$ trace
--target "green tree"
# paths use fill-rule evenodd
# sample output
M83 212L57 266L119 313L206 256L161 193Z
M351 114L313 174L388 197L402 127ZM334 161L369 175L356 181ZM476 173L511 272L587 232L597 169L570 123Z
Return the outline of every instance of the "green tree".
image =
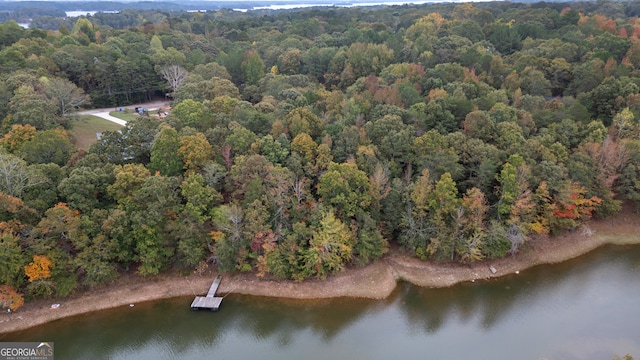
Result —
M275 139L269 134L258 140L257 145L259 149L259 153L267 158L271 163L283 165L288 157L289 153L289 149L287 146L287 141L283 141L279 138Z
M363 171L358 170L356 166L348 163L342 164L331 163L327 171L318 179L318 194L325 203L335 207L337 213L339 218L345 220L355 217L356 214L366 212L369 210L371 203L370 184L367 175Z
M77 252L74 258L74 262L82 275L81 280L83 284L91 287L110 282L118 276L116 259L118 254L119 246L118 241L113 241L102 233L101 226L107 213L106 211L97 210L92 212L91 216L82 216L83 229L87 232L86 240L77 244Z
M118 275L116 264L113 261L113 252L115 243L109 241L100 235L92 239L91 243L84 247L80 248L80 251L76 257L76 262L83 273L82 283L91 287L107 283L116 279Z
M495 144L499 149L511 154L519 153L525 141L523 130L519 125L513 122L501 122L496 125L496 130L497 136L495 140Z
M222 197L217 191L206 184L203 176L199 174L195 174L186 178L180 185L182 197L186 200L186 203L183 210L191 213L196 220L201 221L208 220L210 211L222 202Z
M467 136L480 139L486 142L491 142L495 136L495 122L485 111L476 110L467 114L463 123L463 131Z
M597 87L603 80L605 76L604 67L605 63L601 60L596 58L586 62L575 65L573 69L573 79L569 84L567 90L567 94L575 96L582 93L586 93Z
M427 103L419 103L415 104L411 107L411 111L416 115L418 124L422 130L427 131L434 129L438 130L440 133L445 134L455 130L458 125L454 115L448 110L442 101L436 100L431 100Z
M343 127L338 134L332 137L333 140L332 153L335 162L340 163L346 161L347 159L355 157L359 144L362 130L354 126Z
M501 23L497 23L494 27L488 39L495 47L499 52L503 54L508 55L520 49L521 45L521 38L516 27L515 27L510 24Z
M228 127L230 131L229 135L225 138L225 143L231 146L231 150L234 154L239 155L245 155L250 153L251 145L257 140L257 136L252 132L236 122L231 122Z
M617 36L608 32L604 32L593 39L593 40L596 47L606 50L616 61L620 61L630 48L632 44L631 40L623 37Z
M110 204L110 200L107 195L107 187L114 181L113 169L113 165L110 164L100 168L93 168L84 166L73 169L69 175L61 181L58 187L59 192L69 206L80 211L85 214L89 214L93 209L102 208Z
M25 35L25 29L20 26L15 20L10 20L0 24L0 44L3 48L11 45L16 42Z
M51 286L57 296L67 296L75 290L78 284L77 271L78 267L74 258L78 251L89 239L83 226L80 214L63 203L59 204L46 211L45 215L32 231L34 242L30 244L33 252L46 255L54 265L51 272ZM38 282L33 282L30 286L32 292L37 290Z
M149 163L150 159L151 148L158 131L158 120L150 117L139 117L132 121L127 122L124 128L117 131L103 133L101 138L89 148L89 152L100 156L104 160L114 164L121 165L127 163L137 163L145 165Z
M180 103L186 100L191 99L195 101L213 100L217 97L226 96L236 99L240 99L240 93L237 87L229 80L223 78L215 77L208 80L192 80L189 78L178 88L174 94L174 98L175 102Z
M254 85L258 84L258 81L264 77L265 73L265 64L260 56L257 51L253 50L249 50L244 54L244 58L240 66L242 70L244 82L248 85Z
M127 164L123 166L119 165L114 168L115 181L112 184L108 186L107 190L110 196L114 198L123 209L127 209L132 206L134 206L133 199L133 195L137 192L148 177L151 176L149 170L140 164Z
M210 80L214 78L219 78L229 80L231 80L231 76L227 70L224 66L216 62L209 62L209 63L197 65L194 69L192 74L196 74L204 80Z
M160 50L154 54L153 59L155 63L155 67L159 73L161 73L164 78L163 69L168 69L174 66L179 67L172 70L176 70L181 73L182 73L184 69L183 66L187 63L186 55L173 47L169 47L166 49ZM182 77L179 74L178 77Z
M621 172L615 192L619 193L622 198L630 200L635 203L636 209L640 204L640 141L626 141L625 147L629 155L629 159L628 163Z
M140 265L137 272L142 276L156 275L162 270L168 267L175 252L175 246L171 243L169 234L164 227L181 209L180 199L178 191L179 179L174 177L151 176L144 179L138 190L133 193L130 215L133 229L132 233L135 243L135 249Z
M384 44L353 43L347 50L346 55L345 67L340 76L343 84L347 86L352 84L356 80L361 77L371 75L369 74L379 75L381 71L393 62L395 53Z
M170 127L164 127L160 132L154 141L151 150L150 162L147 166L151 172L158 172L163 175L168 176L176 176L181 174L184 163L179 155L180 143L180 138L176 130Z
M413 162L413 156L411 146L414 142L413 131L403 123L401 117L396 115L385 115L385 116L372 122L367 123L365 127L368 136L376 146L382 160L389 161L392 174L396 177L407 166Z
M153 35L150 41L149 50L154 53L164 50L164 47L161 40L157 35Z
M210 249L209 226L195 215L193 211L184 211L174 220L168 223L166 229L169 233L172 240L176 242L175 249L176 258L174 261L179 267L187 271L191 271L200 263L206 259L208 255L211 255Z
M347 261L351 260L354 242L353 235L347 226L334 216L333 212L328 212L323 217L318 228L314 233L309 243L309 248L305 256L305 267L311 270L313 276L324 279L329 275L337 272L343 269Z
M306 51L302 56L302 63L303 73L308 75L316 79L320 82L324 82L325 80L324 74L328 72L330 63L333 58L336 54L338 50L336 47L322 47L314 46Z
M100 232L115 247L114 259L124 267L128 267L137 260L137 254L135 254L135 240L133 236L132 222L130 218L130 214L121 209L117 208L105 211L105 215L100 226Z
M24 267L28 262L28 258L19 243L20 237L10 232L4 231L0 236L0 284L14 286L12 287L18 288L23 285L25 276L24 271Z
M68 162L75 150L68 137L66 131L57 129L37 132L35 136L30 140L24 143L20 148L20 152L25 161L32 164L40 164L53 163L62 166Z
M503 218L503 221L508 222L512 209L515 204L520 192L520 185L517 168L522 162L522 158L519 156L513 158L514 164L508 162L504 164L502 169L499 174L496 175L496 179L500 183L498 190L499 201L497 205L497 211L499 218Z
M11 119L12 124L32 125L39 130L45 130L54 128L59 120L57 116L58 112L58 107L54 101L49 99L43 94L36 92L32 86L23 85L14 91L14 95L9 102L9 108L12 114ZM11 124L4 124L5 127Z
M455 255L456 236L459 229L454 224L454 220L460 204L460 199L458 199L458 191L455 183L449 173L444 173L436 183L432 191L430 192L427 204L431 215L430 221L435 229L435 236L431 237L426 250L429 255L440 260L453 260Z
M305 133L317 140L323 131L323 125L320 119L307 108L298 107L289 112L285 118L284 125L288 128L291 139L302 133Z
M546 79L545 74L541 71L537 70L532 67L526 67L520 75L521 84L521 88L524 94L528 94L534 96L540 96L547 97L551 96L551 88L552 86L550 81Z
M235 204L222 206L218 209L214 218L214 226L218 232L213 233L215 244L216 253L220 270L224 272L230 272L236 270L244 264L244 258L249 245L249 240L244 235L244 223L245 225L244 213L241 207Z
M419 168L426 168L433 177L439 177L445 173L449 173L456 179L460 178L463 170L459 163L460 159L454 147L449 145L446 137L434 129L427 132L413 141L412 148L415 157L415 161Z
M204 116L204 108L202 103L198 101L191 99L186 99L181 101L176 105L172 108L170 118L178 121L181 126L187 126L196 128L200 128L203 124Z
M630 108L625 108L613 117L612 124L620 138L627 138L636 140L640 140L640 122L629 109Z
M27 205L36 210L40 213L44 213L45 211L59 202L57 187L66 174L60 166L52 163L46 164L37 164L29 166L29 168L33 173L33 178L42 180L32 186L27 187L22 197Z
M616 113L621 109L624 102L618 100L632 94L637 94L639 91L639 87L635 83L631 82L629 78L617 79L613 77L607 77L596 87L592 91L590 95L592 113L598 118L607 126L611 125L611 120Z
M352 251L357 263L362 266L378 259L388 252L389 246L387 239L381 233L375 220L367 214L358 214L357 219L358 227L357 238L353 246Z
M75 23L72 30L72 34L78 36L83 35L87 37L90 42L96 42L95 31L93 24L86 18L79 18Z
M406 189L407 193L397 194L403 197L406 204L399 228L401 230L399 238L400 244L410 250L421 258L426 260L426 249L429 243L431 237L434 233L434 229L430 222L430 211L428 202L433 190L433 184L431 183L430 174L428 169L424 169L421 174L411 186Z

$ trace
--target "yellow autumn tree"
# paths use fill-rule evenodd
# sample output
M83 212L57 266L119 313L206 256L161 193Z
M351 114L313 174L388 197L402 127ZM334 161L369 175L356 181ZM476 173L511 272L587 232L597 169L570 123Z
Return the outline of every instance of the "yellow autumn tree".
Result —
M193 135L185 136L180 139L180 146L177 154L182 158L187 175L191 175L194 174L202 168L204 164L213 159L214 154L211 146L204 134L200 133Z
M13 153L20 149L21 145L30 140L35 136L36 132L36 128L33 126L28 124L24 125L18 124L14 124L9 132L4 135L0 140L0 143L11 153Z
M352 251L355 241L353 234L347 226L330 211L324 215L317 230L313 233L313 237L309 242L309 248L305 257L305 267L311 270L316 277L322 279L326 279L327 275L335 273L343 269L346 263L351 259Z

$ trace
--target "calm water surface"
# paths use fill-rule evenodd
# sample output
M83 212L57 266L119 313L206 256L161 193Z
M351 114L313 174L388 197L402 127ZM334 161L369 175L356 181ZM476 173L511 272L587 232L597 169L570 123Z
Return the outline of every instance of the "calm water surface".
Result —
M387 300L338 299L314 301L285 300L232 294L226 297L219 312L189 311L191 297L143 303L56 321L46 325L0 337L0 341L54 341L56 359L308 359L495 359L612 359L615 354L630 354L640 358L640 246L628 247L605 247L589 255L558 265L537 267L502 279L462 284L448 289L423 289L403 283Z

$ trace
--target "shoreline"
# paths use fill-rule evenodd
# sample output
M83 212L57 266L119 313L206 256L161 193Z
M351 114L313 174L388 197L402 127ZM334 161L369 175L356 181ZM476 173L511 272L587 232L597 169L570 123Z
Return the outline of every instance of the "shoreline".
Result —
M434 288L449 287L462 282L501 277L539 265L559 263L581 256L607 244L621 245L640 244L640 217L629 211L623 211L614 217L602 220L592 220L579 229L555 237L541 236L529 241L526 247L515 256L467 265L429 262L412 257L395 247L379 261L361 268L350 268L325 280L310 279L299 283L287 280L261 279L252 274L225 274L219 288L219 293L303 299L314 299L340 297L358 297L376 299L383 299L391 295L399 281L407 281L417 286ZM175 297L201 295L206 293L217 272L209 271L203 275L163 275L149 280L135 275L125 275L114 283L64 299L37 300L26 304L15 313L0 313L0 340L9 333L23 330L63 318L137 303ZM60 303L59 308L51 309L51 303ZM496 269L494 274L489 267Z

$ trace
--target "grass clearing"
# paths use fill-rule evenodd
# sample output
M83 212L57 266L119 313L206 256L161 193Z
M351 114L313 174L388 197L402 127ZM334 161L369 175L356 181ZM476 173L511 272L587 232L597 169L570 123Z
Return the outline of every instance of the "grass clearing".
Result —
M75 139L74 144L80 149L88 150L91 145L97 141L96 133L108 131L116 131L122 128L122 126L104 119L91 115L81 115L71 122L72 128L70 132Z
M108 114L112 116L123 120L129 122L139 117L139 115L133 111L129 109L126 109L122 111L113 111Z

